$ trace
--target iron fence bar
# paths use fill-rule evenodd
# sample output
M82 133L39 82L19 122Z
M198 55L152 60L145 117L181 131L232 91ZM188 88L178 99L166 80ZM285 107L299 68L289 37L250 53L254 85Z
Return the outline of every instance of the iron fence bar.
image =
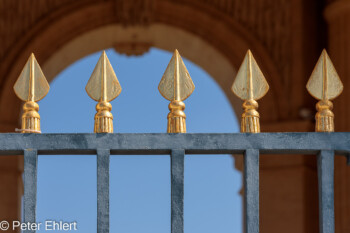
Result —
M109 220L110 222L109 215L109 175L110 153L110 149L97 149L97 233L109 233Z
M245 149L259 149L260 154L271 153L288 154L286 153L316 154L321 150L334 150L336 154L340 154L344 155L350 153L350 133L319 133L312 132L308 133L270 133L248 134L243 133L221 134L0 134L0 154L5 155L18 154L22 154L24 149L29 148L36 148L39 154L87 154L96 155L96 148L109 148L112 154L160 154L169 155L171 149L185 149L186 154L233 154L244 153Z
M245 229L245 233L259 233L259 150L253 149L249 149L245 151L244 158L244 199Z
M185 151L182 149L176 149L171 151L171 233L184 233L184 218L183 220L184 212L184 159Z
M24 222L26 222L35 223L36 219L36 209L37 187L37 150L31 149L27 149L25 150L24 151L24 198L23 202L24 206ZM25 230L24 233L35 233L35 230Z
M318 179L319 207L319 217L320 233L335 233L334 212L334 151L328 150L322 150L317 156Z
M37 189L37 166L38 154L97 154L97 233L109 233L109 163L110 155L115 154L171 154L171 233L184 233L184 154L244 153L244 191L245 233L259 233L259 153L299 153L318 154L318 166L320 218L320 233L334 233L334 159L335 153L339 153L350 158L350 133L265 133L253 134L235 133L233 134L0 134L0 154L14 155L24 153L24 222L35 222L36 199ZM25 231L25 233L35 233L35 231ZM111 149L95 149L97 148L109 148Z

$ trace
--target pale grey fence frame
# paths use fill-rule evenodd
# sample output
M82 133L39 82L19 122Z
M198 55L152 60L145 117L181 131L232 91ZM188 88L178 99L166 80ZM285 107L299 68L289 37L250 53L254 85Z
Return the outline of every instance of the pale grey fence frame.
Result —
M244 154L244 183L245 233L259 233L259 154L266 154L310 154L317 155L319 194L319 210L320 233L334 233L334 154L346 156L348 165L350 160L350 133L262 133L256 134L234 133L232 134L0 134L0 155L19 155L24 154L24 222L35 222L37 185L37 162L39 154L58 154L62 155L81 154L97 154L97 233L109 233L109 165L110 155L141 155L154 154L171 156L171 233L184 233L183 209L184 201L184 154ZM25 233L33 233L36 231L25 231Z

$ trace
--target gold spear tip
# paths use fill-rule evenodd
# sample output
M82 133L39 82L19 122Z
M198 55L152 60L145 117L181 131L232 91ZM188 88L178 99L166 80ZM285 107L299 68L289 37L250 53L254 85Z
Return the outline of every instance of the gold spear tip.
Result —
M159 84L158 89L161 95L166 99L170 101L175 100L177 94L175 90L178 90L178 100L182 101L186 99L191 95L195 88L195 86L183 61L177 49L175 49L172 57L165 71Z
M38 101L45 97L49 91L50 87L33 53L31 53L25 65L14 86L14 91L17 96L23 101Z
M248 50L242 63L238 71L234 82L232 88L233 93L243 100L252 99L257 100L263 97L269 90L269 86L264 76L252 54L250 50Z
M105 93L106 95L106 101L111 101L117 97L118 97L122 89L120 84L107 56L105 51L103 51L86 86L86 91L89 96L96 101L100 101ZM106 88L106 90L103 89Z
M319 100L331 100L335 98L341 94L343 90L343 85L329 56L324 48L308 81L306 87L309 93L315 98Z

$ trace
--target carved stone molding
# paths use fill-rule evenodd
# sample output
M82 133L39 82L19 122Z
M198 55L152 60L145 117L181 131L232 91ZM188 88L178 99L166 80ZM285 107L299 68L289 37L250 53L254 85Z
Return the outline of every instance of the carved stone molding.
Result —
M122 25L127 26L143 25L144 26L150 25L154 20L155 0L114 0L115 2L115 10L117 21L121 23Z
M143 55L145 53L149 51L152 46L152 43L148 42L119 42L121 43L116 43L114 46L115 51L121 54L124 54L128 56L136 55L137 56Z
M213 27L212 32L218 33L218 37L227 40L227 35L222 33L222 27L232 28L237 26L242 29L235 31L244 39L254 53L258 52L265 54L261 60L262 64L268 60L272 69L266 69L266 73L271 81L271 87L279 97L278 102L274 107L280 116L275 115L274 119L279 118L283 119L288 117L294 106L291 106L286 97L292 92L291 77L293 72L297 78L301 76L292 71L292 52L293 48L291 20L291 7L293 0L247 0L243 1L237 0L105 0L33 0L30 5L27 1L21 1L3 0L0 4L0 42L2 46L0 50L0 60L4 61L6 56L7 63L0 64L0 70L8 75L12 65L18 58L20 51L34 40L37 34L41 33L44 29L51 28L52 23L60 19L67 18L70 14L84 8L92 8L96 6L109 5L104 18L88 12L84 15L82 20L90 21L93 25L104 25L114 23L119 23L125 27L140 26L147 27L156 23L170 20L162 18L174 14L182 15L187 11L195 21L197 16L192 14L188 9L192 9L205 15L202 23L211 18L216 19L219 27ZM212 40L213 36L204 33L205 30L198 30L199 25L189 24L185 25L171 20L169 24L171 24L192 32L213 44L222 44L221 40ZM119 52L127 54L141 54L148 50L145 46L128 44L114 46ZM164 6L178 6L179 11L173 12L168 10L160 18L159 13ZM55 33L60 41L63 37L69 37L73 34L77 35L78 31L69 31L63 34ZM228 48L223 48L224 54L231 60L236 58L241 54L225 54ZM86 24L79 28L80 33L92 27ZM78 24L79 19L71 19L73 24ZM41 49L34 48L34 52ZM258 47L260 51L253 50ZM12 56L7 55L12 51ZM48 57L40 57L44 60Z
M287 82L290 69L289 65L290 35L290 19L291 15L290 10L290 0L258 0L260 1L248 0L243 1L237 0L181 0L182 3L189 4L205 5L216 9L232 17L250 30L256 37L260 39L276 62L276 64L283 75L283 80ZM24 1L2 0L0 6L0 42L2 46L0 50L0 58L2 58L18 36L24 33L34 24L43 17L47 15L52 11L71 4L85 3L88 4L92 0L46 0ZM150 25L154 20L154 12L156 5L156 0L114 0L116 20L125 26L140 25ZM173 0L157 0L160 1L175 1Z

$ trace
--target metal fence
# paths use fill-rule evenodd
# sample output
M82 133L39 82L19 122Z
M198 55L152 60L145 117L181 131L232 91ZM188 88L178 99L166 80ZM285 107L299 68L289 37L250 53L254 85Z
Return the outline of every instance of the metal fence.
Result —
M5 155L17 155L24 154L24 222L35 223L37 184L37 165L38 155L43 154L47 155L56 154L62 155L83 154L97 154L97 233L109 233L109 166L110 156L127 155L141 155L154 154L162 156L170 155L171 159L171 233L184 233L183 205L184 195L184 155L189 154L244 154L244 197L245 233L259 233L259 158L261 154L296 154L317 155L319 194L320 233L334 233L334 154L346 156L349 163L350 145L350 133L261 133L257 134L245 133L235 133L233 134L0 134L0 154ZM25 233L32 233L36 231L25 231Z
M334 233L334 155L345 155L350 162L350 133L334 133L334 117L331 100L337 97L343 90L343 86L326 51L323 51L306 86L311 95L319 100L317 106L315 133L260 133L260 126L257 100L263 97L267 92L269 87L252 54L248 51L232 87L232 91L244 101L241 128L242 133L230 134L186 134L185 105L182 101L191 95L194 89L194 85L177 50L176 50L161 80L158 88L163 97L170 101L168 119L167 134L113 134L113 119L110 102L120 94L121 86L105 53L103 52L85 89L90 97L97 101L94 130L95 134L36 134L41 133L37 102L49 92L49 86L34 56L31 55L14 87L16 95L25 102L23 109L21 134L0 134L0 154L7 155L24 154L24 222L35 222L37 182L37 162L39 154L97 154L97 233L109 233L109 166L110 156L127 155L135 154L140 155L150 154L171 155L171 233L184 233L184 154L244 154L244 195L245 233L259 233L259 154L306 154L317 155L319 194L319 220L321 233ZM33 232L27 229L26 233Z

